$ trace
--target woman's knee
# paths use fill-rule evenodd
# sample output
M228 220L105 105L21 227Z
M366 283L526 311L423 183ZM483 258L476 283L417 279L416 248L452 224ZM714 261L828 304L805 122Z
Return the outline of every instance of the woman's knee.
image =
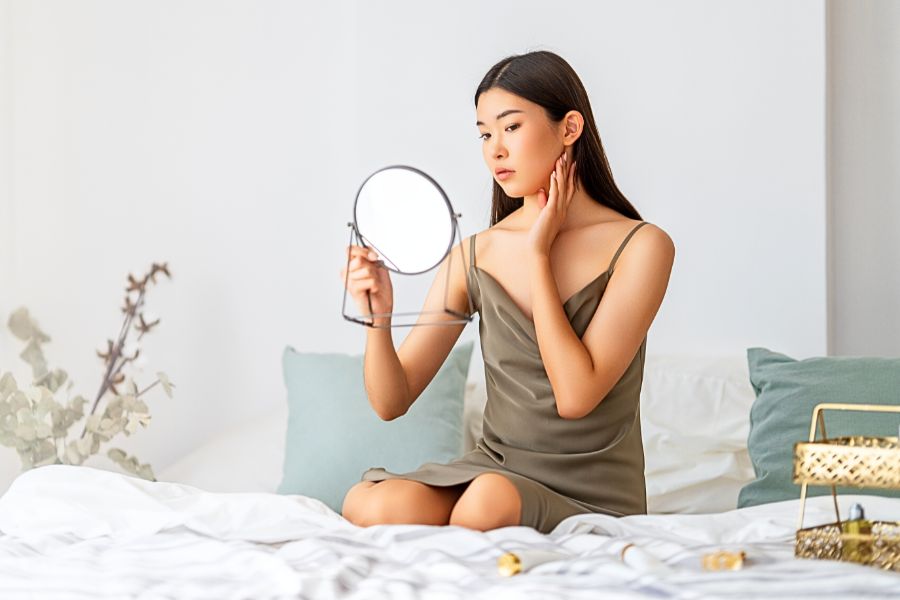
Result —
M410 480L391 479L378 482L361 482L353 486L345 496L342 509L343 516L356 525L367 526L378 524L420 524L443 525L448 524L450 512L462 491L458 486L442 488Z
M377 483L369 481L361 481L350 488L345 495L342 504L341 515L351 522L356 523L360 517L360 514L367 503L366 492Z
M459 499L450 514L449 523L483 531L506 526L520 525L522 501L517 488L508 478L498 473L485 473L476 477Z

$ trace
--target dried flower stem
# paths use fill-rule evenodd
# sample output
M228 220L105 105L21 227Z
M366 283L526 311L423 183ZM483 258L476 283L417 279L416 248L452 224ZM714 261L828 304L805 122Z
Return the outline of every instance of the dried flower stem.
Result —
M136 394L135 398L138 398L151 389L157 385L160 384L160 380L158 378L156 381L145 388Z
M122 350L133 320L138 311L143 305L147 278L140 284L138 300L132 305L128 302L128 309L120 333L109 357L107 370L94 401L88 417L94 415L101 399L109 389L112 383L119 374L122 368L130 359L121 356ZM80 437L84 438L87 431L87 419ZM116 365L120 357L123 359Z
M141 280L135 279L133 275L129 275L124 307L125 319L116 341L109 350L107 361L107 369L84 425L80 438L86 437L88 421L95 413L103 396L111 389L117 394L114 385L119 382L122 368L129 362L136 358L139 350L132 357L122 356L124 345L133 322L143 306L148 281L156 284L156 274L161 273L171 278L167 263L158 264L153 262L150 270ZM146 332L159 323L158 319L152 323L146 324L141 313L140 318L138 342ZM138 299L132 304L129 294L134 291L138 291Z
M123 367L136 358L137 354L133 356L122 356L122 350L135 317L144 305L144 296L147 291L147 282L151 281L156 284L156 273L161 273L170 278L168 263L158 264L154 263L149 272L139 281L129 274L128 279L129 285L126 290L125 303L125 319L118 337L110 350L106 371L88 417L93 416L105 394L116 384ZM159 324L159 319L149 324L145 322L142 314L140 320L138 342L155 325ZM137 301L133 304L127 293L138 291ZM82 439L87 433L87 419L81 431Z

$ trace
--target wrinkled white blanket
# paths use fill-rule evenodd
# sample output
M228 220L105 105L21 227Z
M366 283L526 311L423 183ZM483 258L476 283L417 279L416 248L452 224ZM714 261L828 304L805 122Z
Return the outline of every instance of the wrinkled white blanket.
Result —
M850 563L794 559L792 547L799 506L796 500L707 515L645 515L616 518L603 515L577 515L564 520L548 536L526 527L509 527L482 533L455 526L387 525L357 528L314 498L260 493L212 493L181 484L153 482L95 468L54 465L20 474L0 502L0 598L356 598L861 598L900 598L900 575ZM495 561L504 552L524 548L554 550L571 556L507 579L498 575ZM749 566L737 572L704 572L699 563L701 554L719 549L746 550ZM853 501L863 502L869 519L900 519L900 500L868 496L841 496L842 511ZM618 551L629 541L669 565L668 572L646 571L621 562ZM830 497L817 497L808 501L806 526L835 520Z

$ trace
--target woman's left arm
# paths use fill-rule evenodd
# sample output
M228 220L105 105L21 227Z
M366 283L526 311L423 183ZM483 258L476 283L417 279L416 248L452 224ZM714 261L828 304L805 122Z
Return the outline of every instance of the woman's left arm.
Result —
M661 304L667 287L675 253L674 244L665 232L651 223L635 233L620 255L597 309L581 339L575 333L564 311L548 256L542 253L532 255L530 263L533 317L541 356L556 399L557 411L562 418L575 419L585 416L597 406L620 379L638 351Z

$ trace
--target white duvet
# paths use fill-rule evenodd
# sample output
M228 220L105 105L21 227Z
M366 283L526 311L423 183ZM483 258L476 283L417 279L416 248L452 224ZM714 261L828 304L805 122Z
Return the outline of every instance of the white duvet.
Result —
M21 474L0 501L0 598L431 598L900 598L900 575L850 563L794 559L792 543L798 515L797 500L708 515L645 515L616 518L600 515L578 515L568 518L547 536L527 527L510 527L482 533L454 526L386 525L360 529L312 498L262 493L212 493L181 484L148 481L92 467L46 466ZM505 551L532 547L566 553L569 558L540 565L527 573L508 578L497 575L496 560ZM717 549L746 550L749 566L737 572L703 572L699 556ZM869 519L900 519L900 500L868 496L842 496L842 511L852 500L863 502ZM622 563L618 552L629 541L669 565L666 571L645 571ZM830 497L816 497L807 502L807 525L834 521Z

